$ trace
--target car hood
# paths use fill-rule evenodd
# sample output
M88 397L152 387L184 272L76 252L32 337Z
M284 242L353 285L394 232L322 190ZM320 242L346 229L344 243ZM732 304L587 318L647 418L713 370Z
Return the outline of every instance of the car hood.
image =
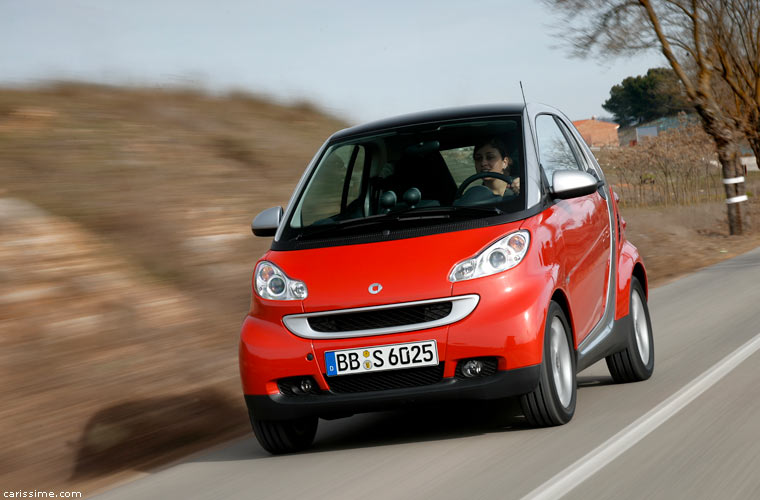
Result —
M304 312L311 312L360 307L430 299L451 296L453 286L447 277L455 264L474 255L494 241L511 231L519 229L521 221L501 225L439 234L421 237L365 244L336 246L305 250L289 251L269 251L264 258L276 264L291 278L303 281L308 289L308 297L303 302ZM373 284L373 291L380 290L374 294L369 291Z

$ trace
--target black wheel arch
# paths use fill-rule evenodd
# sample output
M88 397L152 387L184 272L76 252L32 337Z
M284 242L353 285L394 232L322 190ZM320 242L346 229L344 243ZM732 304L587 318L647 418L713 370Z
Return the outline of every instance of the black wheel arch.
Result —
M637 278L643 289L646 298L648 301L648 292L649 292L646 272L643 265L639 262L637 262L634 267L632 274L633 277Z
M571 347L577 359L576 338L576 334L573 327L573 317L570 309L569 302L565 293L563 290L558 288L553 293L551 299L559 305L566 317L570 331L571 339Z

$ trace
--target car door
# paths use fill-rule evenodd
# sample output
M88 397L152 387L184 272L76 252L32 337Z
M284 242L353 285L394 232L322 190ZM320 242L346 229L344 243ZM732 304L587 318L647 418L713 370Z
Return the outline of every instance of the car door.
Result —
M610 226L606 200L597 189L593 194L565 200L558 200L554 206L552 220L556 227L561 246L562 264L558 286L566 291L570 305L574 334L578 344L582 341L601 318L604 312L609 275L610 257ZM561 119L551 114L541 114L536 117L536 132L541 166L550 185L555 171L560 170L580 170L595 174L587 163L572 135Z

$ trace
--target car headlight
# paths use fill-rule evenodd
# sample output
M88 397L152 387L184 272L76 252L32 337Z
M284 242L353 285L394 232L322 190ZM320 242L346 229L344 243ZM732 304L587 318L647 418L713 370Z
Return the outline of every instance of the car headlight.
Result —
M257 294L264 299L277 300L304 300L308 295L308 291L306 285L301 281L290 279L284 272L271 262L263 261L257 265L255 272L255 289Z
M457 282L495 274L514 267L521 262L527 251L530 240L530 233L525 230L520 230L500 239L478 254L455 265L449 276L450 282Z

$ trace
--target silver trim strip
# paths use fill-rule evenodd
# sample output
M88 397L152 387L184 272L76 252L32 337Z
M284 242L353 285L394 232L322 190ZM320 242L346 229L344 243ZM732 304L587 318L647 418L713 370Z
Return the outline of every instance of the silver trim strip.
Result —
M392 334L432 328L447 325L463 319L473 311L479 302L479 296L475 294L426 300L347 309L335 310L289 315L283 317L283 322L288 330L299 337L313 339L333 339L363 337ZM308 318L330 315L346 314L369 311L388 309L443 302L447 301L453 302L451 312L443 318L432 321L391 327L337 332L318 332L312 329L308 322Z

